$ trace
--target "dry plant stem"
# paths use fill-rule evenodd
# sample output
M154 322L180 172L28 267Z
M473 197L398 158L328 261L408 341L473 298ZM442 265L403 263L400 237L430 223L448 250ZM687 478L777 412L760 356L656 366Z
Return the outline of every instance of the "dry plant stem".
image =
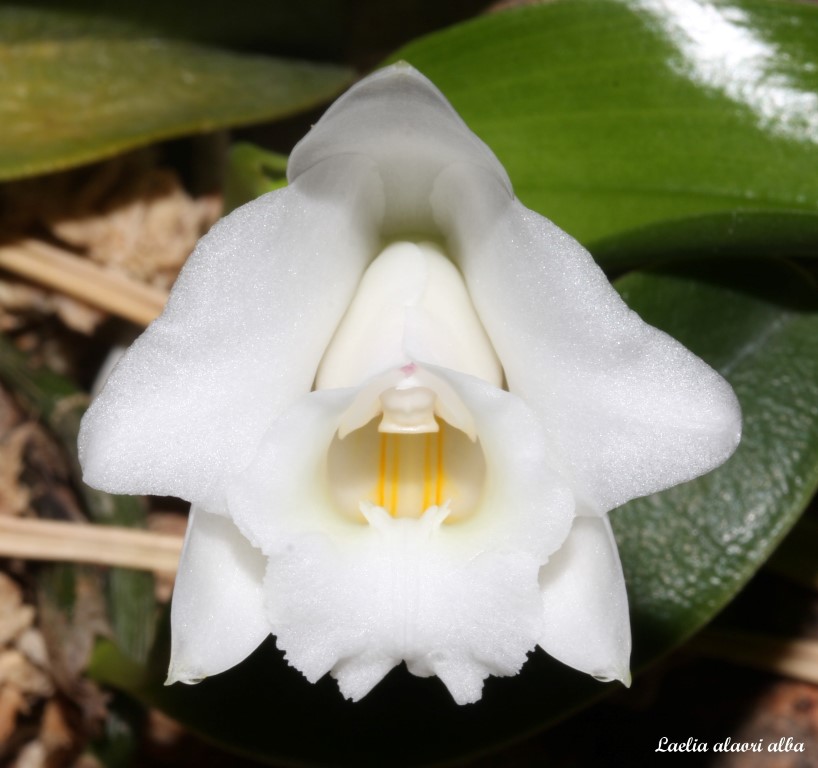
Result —
M154 533L142 530L103 525L70 523L0 516L0 557L6 557L93 564L171 573L176 571L183 540L181 536Z
M160 314L167 300L167 294L162 290L145 285L103 268L70 252L38 240L28 239L0 246L0 268L63 293L95 307L141 325L147 325Z
M707 630L699 635L691 644L691 648L702 655L759 669L814 684L818 684L818 640L807 638L793 638L766 636L748 633Z

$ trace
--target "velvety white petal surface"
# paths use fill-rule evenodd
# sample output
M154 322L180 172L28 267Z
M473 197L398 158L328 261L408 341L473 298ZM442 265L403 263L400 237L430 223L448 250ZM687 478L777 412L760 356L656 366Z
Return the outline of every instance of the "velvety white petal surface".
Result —
M476 376L500 387L503 382L503 372L472 304L460 273L439 247L431 243L399 242L390 243L367 269L356 293L323 358L316 377L316 389L359 385L362 381L388 369L398 368L416 359Z
M717 373L671 337L645 323L627 307L583 247L549 221L512 200L492 175L472 166L450 167L437 181L434 197L436 214L465 278L474 304L502 364L510 391L519 395L536 411L547 431L561 470L571 479L575 491L587 507L601 513L636 497L672 486L713 469L729 457L739 441L741 426L740 410L732 389Z
M575 498L566 480L554 471L554 461L547 435L537 420L536 415L521 398L475 378L436 367L429 367L432 372L450 383L474 417L488 472L480 509L485 512L457 525L457 536L466 540L473 536L476 546L516 549L529 552L542 563L564 543L575 513Z
M544 610L544 628L537 642L545 651L565 664L605 681L616 679L630 685L629 663L631 640L627 594L617 547L607 516L580 516L575 519L573 527L564 545L540 571L540 581Z
M436 87L426 78L407 64L399 63L372 74L337 100L293 151L288 164L288 178L293 180L325 158L347 153L368 156L376 164L384 184L386 204L385 235L427 232L433 220L430 204L430 197L434 180L441 171L452 163L465 162L485 168L510 190L511 186L504 169L489 148L473 134Z
M263 606L263 583L266 561L262 554L247 541L228 518L193 507L175 584L171 612L171 656L168 683L179 681L192 683L235 666L252 652L270 632Z
M244 535L267 556L276 554L288 546L293 535L316 532L343 537L360 526L335 508L327 479L327 453L342 414L355 397L355 389L348 388L313 392L303 396L271 425L261 441L256 454L246 469L231 480L227 488L228 513Z
M538 639L543 625L538 569L567 537L574 509L572 494L558 476L548 470L547 448L536 420L520 399L470 376L433 368L434 375L445 378L473 413L486 456L487 480L481 503L470 519L442 526L433 506L423 519L393 519L378 507L364 505L370 523L354 521L333 507L332 496L321 479L328 446L345 409L355 399L355 389L318 391L303 398L274 424L262 442L256 459L228 488L229 512L243 533L270 557L265 590L271 628L289 661L313 681L330 671L336 676L346 696L360 698L402 659L415 674L440 676L459 703L478 699L485 676L515 674Z
M380 182L364 158L331 158L311 168L291 186L258 199L220 221L200 243L178 279L165 312L129 350L84 418L79 447L87 483L112 492L174 495L203 504L211 512L223 507L221 486L225 477L245 464L270 421L300 395L310 390L318 363L355 290L361 274L377 249L377 227L382 207Z
M332 670L347 698L360 699L393 666L405 659L414 674L439 675L459 704L480 699L483 679L489 675L515 675L536 643L542 610L537 581L538 562L523 552L487 551L475 557L467 556L449 540L457 535L453 526L445 529L432 519L437 508L432 508L423 519L394 519L382 511L372 525L361 526L355 537L343 542L321 534L296 540L289 551L271 559L266 588L270 620L280 648L285 648L287 659L312 682Z

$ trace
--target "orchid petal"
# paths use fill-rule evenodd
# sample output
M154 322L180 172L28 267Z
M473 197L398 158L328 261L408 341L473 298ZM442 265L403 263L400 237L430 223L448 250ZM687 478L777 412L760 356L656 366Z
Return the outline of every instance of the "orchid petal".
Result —
M230 516L245 536L267 556L277 554L288 545L292 536L317 531L343 536L351 526L360 527L334 508L330 490L325 479L327 454L342 414L354 399L355 389L349 388L314 392L303 396L272 424L259 444L255 455L245 471L235 476L226 489Z
M740 408L731 387L715 371L671 337L644 322L627 307L584 248L548 220L507 197L504 187L482 169L464 165L450 168L436 181L435 210L462 270L474 304L502 364L510 391L519 395L533 408L549 433L559 471L571 479L578 498L590 509L601 514L635 497L661 490L709 471L732 455L741 432Z
M171 613L172 643L168 684L177 681L192 683L235 666L252 652L270 632L264 613L262 585L267 561L240 533L230 519L193 507L175 584Z
M544 610L544 628L538 643L547 653L566 664L604 681L616 679L630 685L629 663L631 640L627 594L616 543L607 517L580 516L575 519L573 527L564 545L540 571L540 581Z
M542 563L560 547L568 534L575 511L575 499L564 479L552 471L551 446L534 413L521 398L472 377L438 368L429 369L449 383L472 413L490 473L484 492L483 504L487 512L485 519L476 516L459 524L457 534L465 539L474 534L482 548L491 540L494 547L507 547L529 552Z
M133 346L113 372L83 422L79 445L87 483L112 492L176 495L198 503L215 512L223 509L221 490L225 478L245 464L270 421L295 398L310 389L318 363L376 247L377 222L382 206L379 182L365 158L331 158L305 172L292 186L265 196L232 213L203 238L178 279L165 312Z

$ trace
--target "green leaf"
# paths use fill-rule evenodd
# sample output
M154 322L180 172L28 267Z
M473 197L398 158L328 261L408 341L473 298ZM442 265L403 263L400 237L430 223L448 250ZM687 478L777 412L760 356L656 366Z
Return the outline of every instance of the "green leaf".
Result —
M732 381L743 407L746 432L738 452L726 465L703 479L622 507L612 515L630 588L634 631L634 667L641 667L681 642L711 617L740 589L794 522L818 483L818 318L815 286L800 273L776 262L718 262L633 274L618 282L623 295L647 320L672 333L720 370ZM535 651L518 677L487 680L483 701L466 707L456 707L440 681L412 679L404 669L394 671L360 703L346 703L330 678L311 685L289 666L268 640L246 663L193 687L162 685L167 667L166 638L150 670L140 673L108 643L98 649L92 670L98 679L123 688L168 712L208 737L255 756L314 764L414 766L467 755L521 736L558 719L618 686L603 686Z
M581 240L601 259L620 263L645 253L726 249L746 253L747 244L771 254L787 249L814 254L818 238L818 79L818 5L770 0L678 0L560 0L549 3L490 15L413 42L390 58L407 60L436 83L474 131L496 152L510 174L519 198Z
M128 149L162 139L284 117L329 100L351 81L351 72L341 67L234 53L136 31L127 24L101 18L89 21L63 12L0 7L0 122L4 126L0 140L0 180L52 171L100 159Z
M818 487L818 294L813 280L796 268L763 262L717 263L630 275L617 283L624 298L646 321L667 331L710 363L730 380L741 403L744 420L742 441L736 454L720 470L666 492L633 501L616 511L613 521L628 582L632 617L639 630L635 650L638 664L681 642L713 617L736 593L766 559L796 521Z

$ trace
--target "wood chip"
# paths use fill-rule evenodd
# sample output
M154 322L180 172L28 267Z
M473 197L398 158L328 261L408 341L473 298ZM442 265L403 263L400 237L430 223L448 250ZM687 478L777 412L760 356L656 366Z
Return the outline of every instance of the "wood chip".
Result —
M13 516L22 515L28 508L30 501L30 490L19 480L23 467L23 458L26 447L33 434L39 428L33 423L25 423L15 428L5 435L0 443L0 515Z
M32 625L35 612L33 606L23 604L21 591L16 582L5 574L0 571L0 647L8 645Z
M17 639L15 643L15 648L21 652L31 662L42 669L48 670L49 666L49 659L45 642L42 634L39 629L32 627L24 631Z
M21 713L25 714L28 709L26 700L22 693L14 685L8 685L0 687L0 745L8 742L14 731L16 726L18 714Z
M38 739L25 745L21 750L16 761L12 764L11 768L47 768L47 751L45 747Z
M74 741L74 735L66 717L65 711L58 699L52 698L46 702L39 735L40 740L44 745L48 753L54 753L64 751L70 748Z
M13 649L0 652L0 687L11 685L15 687L23 694L41 697L49 696L55 691L50 677L33 664L19 650Z

